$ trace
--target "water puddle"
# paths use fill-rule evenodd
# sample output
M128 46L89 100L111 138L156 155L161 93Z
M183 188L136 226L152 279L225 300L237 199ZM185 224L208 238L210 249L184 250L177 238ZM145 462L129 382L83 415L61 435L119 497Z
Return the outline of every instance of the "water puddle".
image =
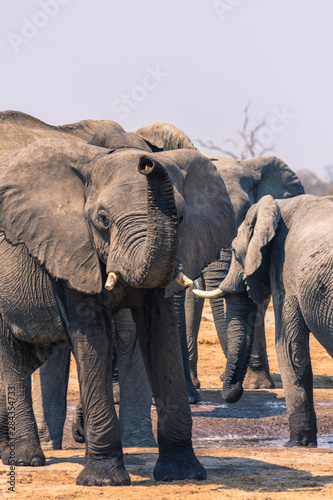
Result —
M231 407L227 404L218 404L213 402L209 402L201 401L196 403L196 406L201 406L217 408L228 408Z
M280 400L276 401L269 401L265 402L266 405L274 409L286 409L286 404L284 400Z
M201 448L213 447L217 448L222 447L274 447L282 448L288 440L288 438L275 437L273 438L264 438L255 436L226 435L228 436L212 436L196 439L195 447ZM318 448L333 448L333 436L318 436Z

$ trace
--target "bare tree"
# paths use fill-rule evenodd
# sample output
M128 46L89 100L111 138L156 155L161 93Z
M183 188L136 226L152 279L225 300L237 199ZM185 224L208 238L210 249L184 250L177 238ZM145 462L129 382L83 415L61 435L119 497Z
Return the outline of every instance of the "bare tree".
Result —
M219 151L221 154L232 157L236 159L245 159L263 155L274 150L275 146L273 143L268 146L261 143L260 136L260 132L266 125L267 118L265 117L255 125L250 125L249 109L251 102L250 100L244 109L244 119L242 128L236 132L240 136L239 140L229 138L221 142L232 144L232 150L225 149L213 143L213 141L207 141L205 142L200 139L194 139L201 147L211 150Z

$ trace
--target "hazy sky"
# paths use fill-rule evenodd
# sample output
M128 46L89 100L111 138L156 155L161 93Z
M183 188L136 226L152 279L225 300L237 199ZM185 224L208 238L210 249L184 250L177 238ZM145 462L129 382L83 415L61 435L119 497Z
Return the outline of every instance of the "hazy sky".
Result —
M0 5L1 60L0 109L20 110L54 125L69 123L83 119L113 119L129 131L157 122L170 122L182 129L193 139L198 138L224 146L222 141L230 137L237 138L237 130L243 123L243 108L251 98L250 114L254 124L265 115L267 125L260 138L268 144L273 140L276 153L296 171L302 168L311 169L324 178L326 165L333 164L333 57L333 0L24 0L2 1Z

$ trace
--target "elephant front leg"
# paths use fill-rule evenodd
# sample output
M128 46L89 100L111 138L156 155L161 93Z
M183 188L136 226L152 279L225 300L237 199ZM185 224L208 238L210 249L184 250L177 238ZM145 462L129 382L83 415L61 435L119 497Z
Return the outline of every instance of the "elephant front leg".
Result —
M285 397L290 427L290 438L286 445L288 447L299 446L317 447L317 429L313 398L313 379L309 349L309 331L297 306L289 303L296 300L291 298L289 301L285 300L281 313L277 314L276 331L276 349Z
M158 434L159 456L154 471L154 478L159 481L169 481L185 479L195 479L199 480L207 478L206 471L197 459L193 451L191 435L192 431L192 419L187 394L177 324L177 319L172 299L164 299L164 289L153 289L145 292L143 309L133 310L133 316L137 325L140 345L158 412Z
M74 355L77 365L81 399L82 399L86 453L85 467L77 478L77 484L89 486L120 485L130 485L130 478L124 466L119 424L113 402L112 379L112 344L111 325L100 295L87 295L60 287L58 282L55 286L57 300L64 327L71 339Z

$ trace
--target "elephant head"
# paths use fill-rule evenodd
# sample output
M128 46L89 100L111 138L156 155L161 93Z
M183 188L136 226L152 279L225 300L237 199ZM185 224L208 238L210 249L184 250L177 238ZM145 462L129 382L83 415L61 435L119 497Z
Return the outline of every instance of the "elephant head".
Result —
M112 150L67 140L42 139L4 159L1 166L0 189L1 230L12 244L25 244L29 251L54 277L67 281L72 288L90 294L102 292L103 269L132 287L164 287L173 280L178 255L182 259L185 270L195 277L206 263L214 258L221 247L229 244L235 234L235 223L232 207L223 182L211 162L195 151L182 150L170 152L152 153L136 149ZM210 200L202 191L202 182L206 182L212 196ZM185 241L190 241L191 255L184 254ZM200 210L206 202L205 214ZM216 231L216 227L223 227L224 231Z
M243 160L236 160L232 158L218 158L207 155L214 163L224 181L231 199L235 212L238 227L243 221L247 212L251 206L259 201L264 195L270 195L277 199L281 199L293 197L304 193L304 189L296 174L280 159L274 156L260 157Z
M111 127L119 132L125 130L117 123L110 120L83 120L75 123L59 126L50 125L30 115L17 111L9 110L0 112L0 159L4 158L13 153L27 146L37 140L45 138L53 138L73 140L80 142L88 142L96 132L103 127Z
M209 293L215 296L225 296L226 302L226 318L228 333L228 354L222 393L227 402L236 402L242 395L242 385L250 357L256 316L258 309L264 298L270 296L269 268L271 243L275 235L281 216L278 202L274 200L272 196L267 195L262 197L258 203L251 206L246 215L245 219L239 228L238 233L232 244L232 258L228 273L217 289ZM200 295L199 291L193 292Z

